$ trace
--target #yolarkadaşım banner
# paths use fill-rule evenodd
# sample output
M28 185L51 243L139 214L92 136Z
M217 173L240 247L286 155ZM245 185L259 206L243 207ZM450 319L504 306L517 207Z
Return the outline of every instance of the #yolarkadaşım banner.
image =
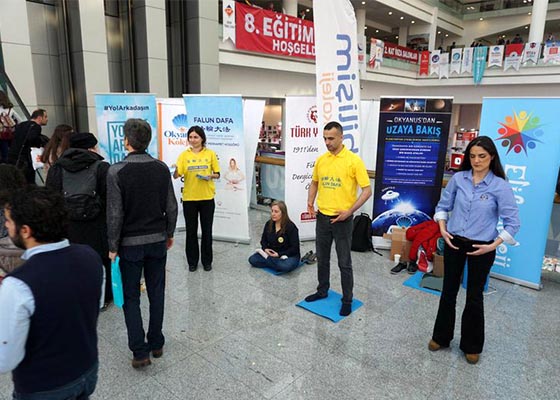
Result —
M221 172L220 179L215 181L216 191L215 201L216 205L214 217L213 237L217 239L248 243L250 242L248 215L248 199L246 191L249 190L247 179L245 156L243 107L241 96L225 95L183 95L186 107L188 126L198 125L203 128L207 137L207 147L215 152L219 161Z
M315 238L315 218L311 217L307 211L307 197L312 178L313 168L316 160L324 149L322 131L318 125L317 116L316 97L287 96L286 101L285 134L285 193L284 198L293 222L298 226L300 240L310 240Z
M419 97L411 98L403 98L381 97L374 198L372 236L381 236L389 231L391 226L410 227L431 219L434 213L435 207L440 198L452 109L452 97L436 98Z
M316 87L318 118L318 124L321 135L324 125L331 121L337 121L343 126L343 143L351 151L359 154L360 138L360 88L357 49L357 32L355 12L349 0L336 0L326 1L314 0L315 43L316 51Z
M236 19L235 23L236 49L279 55L312 59L315 57L314 30L313 22L287 15L250 6L237 2L235 6Z
M560 137L557 126L557 116L560 105L560 98L483 98L480 130L494 140L508 181L513 190L519 210L521 226L516 236L517 246L510 246L504 243L496 249L496 257L491 272L493 276L536 289L540 288L542 266L552 209L560 155Z
M157 99L158 130L159 152L159 159L164 162L169 166L171 173L175 170L174 166L180 154L189 146L188 139L188 129L191 127L188 124L184 100L181 98L167 98L163 99ZM184 184L183 177L172 180L174 188L175 196L178 202L178 211L177 228L182 229L186 227L182 207L182 192Z
M146 121L150 124L152 131L152 139L147 151L152 156L157 158L158 154L157 141L157 124L156 101L155 96L151 94L117 94L110 93L108 94L94 94L96 109L98 138L100 155L104 157L107 162L113 164L122 160L126 156L127 152L124 145L124 125L127 119L134 118L142 119Z

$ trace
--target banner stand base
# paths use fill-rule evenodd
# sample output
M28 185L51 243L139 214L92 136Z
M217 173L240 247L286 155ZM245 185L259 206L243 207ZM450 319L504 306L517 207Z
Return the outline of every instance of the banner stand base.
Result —
M518 279L508 276L492 272L490 272L490 277L494 278L512 283L516 284L536 290L541 290L543 286L542 283L535 283L522 280Z

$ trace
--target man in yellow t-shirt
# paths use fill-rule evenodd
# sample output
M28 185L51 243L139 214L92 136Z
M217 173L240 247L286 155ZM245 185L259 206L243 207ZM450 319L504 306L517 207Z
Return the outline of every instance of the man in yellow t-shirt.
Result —
M345 316L350 315L353 295L353 277L351 255L351 246L353 223L353 213L361 207L372 194L369 177L364 164L360 157L347 149L343 144L343 127L337 122L332 121L325 125L323 136L328 152L320 156L317 160L314 167L311 185L308 192L308 212L317 218L316 223L316 248L318 264L318 278L319 284L315 293L306 297L306 301L311 302L327 297L330 284L330 257L332 242L335 242L343 294L340 315ZM318 212L314 208L314 204L317 197ZM361 194L357 195L358 185L361 189Z

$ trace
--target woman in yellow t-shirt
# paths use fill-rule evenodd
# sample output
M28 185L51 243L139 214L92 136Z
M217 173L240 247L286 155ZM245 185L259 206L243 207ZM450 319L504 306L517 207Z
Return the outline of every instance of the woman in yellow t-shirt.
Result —
M204 270L208 271L212 269L213 256L212 251L212 229L215 206L214 198L215 194L215 185L213 180L220 178L220 169L216 153L206 147L206 136L204 130L199 126L192 126L188 132L188 139L190 147L178 156L174 178L184 177L184 184L182 194L184 216L186 224L186 256L190 271L196 271L199 259L199 253ZM197 233L199 215L202 233L200 253L199 251Z

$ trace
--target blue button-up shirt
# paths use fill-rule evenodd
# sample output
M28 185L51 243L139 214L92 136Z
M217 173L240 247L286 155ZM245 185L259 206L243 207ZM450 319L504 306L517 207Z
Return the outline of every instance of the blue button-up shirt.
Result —
M517 204L510 185L503 179L496 176L490 171L481 182L476 185L473 184L472 170L457 172L448 183L436 208L435 220L447 220L447 230L450 234L465 237L473 240L486 241L494 241L499 235L506 243L514 245L518 243L513 238L520 228ZM499 217L503 223L503 230L498 233L497 226Z

